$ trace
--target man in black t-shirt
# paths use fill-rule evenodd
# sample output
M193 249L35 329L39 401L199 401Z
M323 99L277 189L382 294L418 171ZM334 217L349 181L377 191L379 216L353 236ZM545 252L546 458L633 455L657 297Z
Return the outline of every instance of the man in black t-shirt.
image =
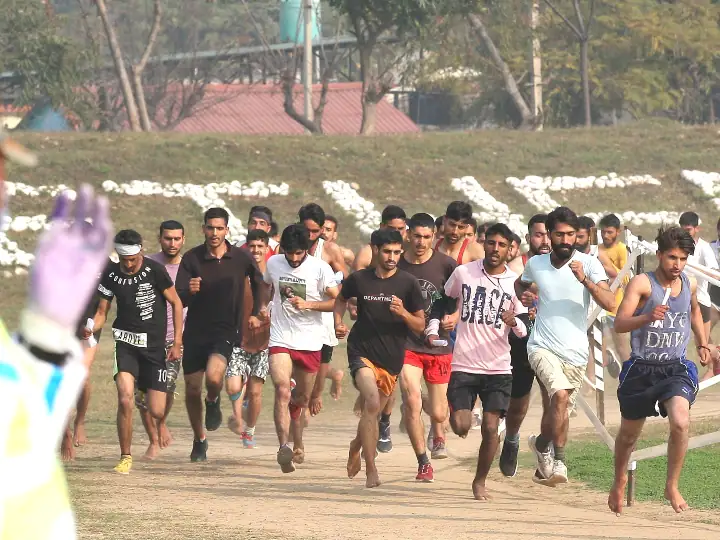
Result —
M108 264L102 275L98 286L99 304L94 320L94 331L100 330L105 324L112 300L117 300L117 316L113 324L112 332L115 343L115 357L114 376L118 393L118 407L117 426L122 458L114 471L127 475L132 467L131 447L132 435L132 413L136 383L138 389L147 393L146 404L151 417L158 423L164 416L166 403L167 377L165 345L166 327L166 301L172 305L175 336L174 342L166 357L172 360L180 358L181 352L183 315L181 301L176 292L171 278L163 265L142 255L142 238L135 230L123 230L118 233L114 240L120 262ZM152 460L160 449L156 431L148 434L151 442L145 456ZM94 332L86 327L83 337L87 339Z
M405 346L409 331L421 334L425 328L424 303L419 283L413 276L396 268L402 253L402 236L396 231L384 229L373 232L370 243L377 266L352 273L342 284L341 294L336 298L334 313L335 330L338 338L344 338L347 334L347 328L342 321L347 301L352 298L357 299L358 315L349 337L347 350L350 370L354 383L362 398L363 406L357 434L351 443L347 465L348 477L353 478L361 469L361 450L364 454L366 465L366 487L372 488L381 485L375 462L375 452L379 434L377 417L385 406L394 389L404 361Z

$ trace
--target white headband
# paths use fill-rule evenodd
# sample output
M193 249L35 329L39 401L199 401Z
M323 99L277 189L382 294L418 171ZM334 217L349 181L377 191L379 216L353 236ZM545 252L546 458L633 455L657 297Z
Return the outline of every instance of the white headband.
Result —
M127 256L131 256L140 253L142 246L140 245L131 245L119 244L115 243L114 248L118 255Z

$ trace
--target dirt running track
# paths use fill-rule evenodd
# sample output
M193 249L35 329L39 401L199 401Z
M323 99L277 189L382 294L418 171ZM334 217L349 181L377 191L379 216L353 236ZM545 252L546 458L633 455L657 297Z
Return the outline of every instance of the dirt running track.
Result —
M259 447L254 450L243 450L238 439L224 428L209 435L209 462L197 465L189 463L190 430L176 429L176 443L151 464L137 460L131 475L124 477L110 472L117 454L116 445L95 442L80 450L79 459L69 467L71 483L76 489L81 538L230 538L327 539L508 538L551 538L714 539L720 538L720 525L709 524L710 512L693 511L677 517L668 505L639 503L619 518L607 511L605 495L571 485L553 490L532 484L529 470L521 470L517 478L505 479L494 468L489 484L495 500L485 503L474 501L470 488L472 473L467 459L475 455L481 434L473 430L467 440L449 437L450 459L435 462L435 484L415 484L416 461L406 436L396 430L397 413L393 422L395 449L378 460L383 485L370 491L364 487L364 472L352 481L345 476L347 449L357 419L350 413L321 414L306 431L306 462L292 475L283 475L275 461L276 441L265 412L258 430ZM528 418L528 428L537 425L537 413ZM110 531L101 523L110 519L117 521ZM134 448L137 457L144 448L138 444Z

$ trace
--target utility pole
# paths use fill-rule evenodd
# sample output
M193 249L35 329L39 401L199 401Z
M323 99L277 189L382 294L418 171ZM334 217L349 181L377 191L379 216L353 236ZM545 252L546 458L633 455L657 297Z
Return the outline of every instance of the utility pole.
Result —
M312 89L313 75L313 64L312 37L312 32L313 28L312 21L313 0L304 0L304 68L303 72L304 92L304 113L306 118L312 122L313 118Z
M542 63L539 34L538 30L540 11L540 0L531 0L532 4L531 9L531 17L530 19L532 38L532 109L536 124L535 129L542 132L543 99L542 78Z

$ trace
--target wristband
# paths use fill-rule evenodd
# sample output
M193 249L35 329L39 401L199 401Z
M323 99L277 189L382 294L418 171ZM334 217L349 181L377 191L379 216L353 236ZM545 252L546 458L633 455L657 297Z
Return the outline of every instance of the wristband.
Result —
M711 352L712 351L711 348L705 345L701 345L697 346L697 348L698 350L703 349L705 349Z

